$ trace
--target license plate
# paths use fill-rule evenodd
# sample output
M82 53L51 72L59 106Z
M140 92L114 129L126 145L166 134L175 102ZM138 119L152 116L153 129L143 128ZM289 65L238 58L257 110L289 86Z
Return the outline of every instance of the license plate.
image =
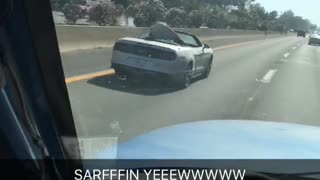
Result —
M149 60L145 59L132 58L128 58L129 62L133 63L131 64L137 67L143 68L146 67L151 67L152 65L152 64Z

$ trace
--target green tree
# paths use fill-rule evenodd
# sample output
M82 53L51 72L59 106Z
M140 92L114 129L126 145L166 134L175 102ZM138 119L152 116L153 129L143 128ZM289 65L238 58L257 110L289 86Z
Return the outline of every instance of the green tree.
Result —
M293 21L295 16L292 10L288 10L290 11L285 11L284 13L279 16L278 21L279 24L283 24L290 28L290 29L294 29Z
M121 5L125 8L126 8L131 4L132 4L131 0L112 0L112 2L116 5Z
M136 13L137 15L138 10L137 6L132 4L133 5L129 5L125 10L125 13L124 13L126 17L127 24L128 24L130 16L131 17L135 17Z
M254 0L236 0L238 1L230 0L204 0L201 6L201 8L205 15L205 21L208 27L215 28L230 28L253 29L258 29L259 25L264 18L265 12L264 8L259 4L253 4Z
M203 13L202 15L201 11L197 10L193 10L189 13L188 18L188 25L193 28L198 28L202 25L203 21Z
M109 25L115 25L117 22L117 18L119 15L119 10L118 12L115 6L111 1L107 0L105 2L101 3L100 3L91 10L89 14L89 18L91 21L95 21L98 25L102 26Z
M249 26L251 20L249 14L248 10L244 9L235 9L237 10L232 10L230 14L235 19L232 23L231 21L230 27L234 29L247 29Z
M137 5L137 7L138 11L134 17L134 24L139 27L144 26L144 27L148 26L147 27L152 25L158 21L163 21L166 11L166 9L162 2L159 0L145 0L147 1L143 1Z
M124 6L120 4L117 4L113 7L115 7L115 14L118 16L120 16L126 13L126 10Z
M168 25L172 27L185 27L187 23L187 15L185 11L177 8L172 8L168 10L168 11L165 15L165 20Z
M201 5L202 5L204 0L183 0L183 2L181 6L187 13L191 12L193 10L200 10Z
M199 0L203 3L215 6L218 6L226 10L228 6L234 6L238 8L236 9L245 9L251 5L254 1L255 0Z
M276 21L278 16L278 12L276 11L271 11L273 12L269 12L267 15L267 20L272 21Z
M226 21L226 17L227 13L222 7L218 6L211 6L203 10L205 24L210 28L218 28L220 29L225 28L228 26L228 22Z
M269 23L267 19L268 18L268 14L263 7L259 4L251 4L249 8L249 25L248 29L254 29L252 30L258 29L266 31L269 29L268 26Z
M226 27L227 28L234 28L234 26L237 22L238 19L237 16L233 15L235 14L228 13L225 15Z
M78 5L70 4L69 3L65 5L62 9L63 12L66 20L67 25L68 24L75 24L78 19L79 18L81 13L81 10Z
M239 0L235 1L236 3L236 5L238 8L244 10L242 9L247 9L256 1L254 0Z
M317 31L318 28L316 24L311 24L310 26L310 30L313 31Z
M70 3L71 0L50 0L52 10L56 10L58 11L62 10L64 6L68 3Z
M181 8L182 6L185 2L184 1L186 0L162 0L162 1L164 5L167 9L174 8Z
M115 4L119 4L126 8L125 16L134 18L134 23L138 26L149 26L157 21L162 21L165 19L168 24L172 26L178 26L180 27L186 24L191 27L200 27L204 23L213 28L228 28L262 30L266 29L271 30L277 30L282 31L288 29L316 29L310 21L296 15L290 10L279 15L277 11L267 12L259 3L255 3L255 0L112 0ZM184 10L187 15L186 21L183 17L177 10L175 10L165 15L166 9L174 9ZM50 0L53 1L69 1L67 0Z
M129 5L126 9L126 16L129 17L135 17L139 10L137 6L133 5Z
M312 25L311 23L308 19L304 19L300 16L295 16L292 23L294 28L294 29L303 30L310 30Z

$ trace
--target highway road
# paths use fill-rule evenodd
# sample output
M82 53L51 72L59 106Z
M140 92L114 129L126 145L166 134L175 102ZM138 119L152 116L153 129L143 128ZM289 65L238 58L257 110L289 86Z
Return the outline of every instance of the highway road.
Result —
M158 128L193 121L231 119L260 120L295 123L320 126L320 47L307 45L307 39L290 36L291 37L274 38L243 43L232 41L228 44L220 44L214 41L208 44L216 48L212 72L208 79L195 79L192 85L187 89L179 90L163 81L147 80L143 81L122 79L114 75L97 77L92 79L74 82L67 85L77 129L81 137L105 136L118 137L121 142ZM83 73L92 72L105 69L107 61L110 56L110 51L102 49L71 52L62 56L64 65L78 58L80 64L72 70L71 65L65 66L66 76L72 76ZM90 57L90 62L83 63L84 54Z
M66 52L61 53L62 57L62 61L65 74L66 77L71 77L93 72L102 71L112 66L110 62L111 58L112 47L107 48L101 48L82 50L77 50ZM214 48L241 43L254 41L273 38L278 38L281 36L277 34L273 34L266 37L263 35L242 35L222 36L218 36L201 38L202 42L209 44L213 48Z

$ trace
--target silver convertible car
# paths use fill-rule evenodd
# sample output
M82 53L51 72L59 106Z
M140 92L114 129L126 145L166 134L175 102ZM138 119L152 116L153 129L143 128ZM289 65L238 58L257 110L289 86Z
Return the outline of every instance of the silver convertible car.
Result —
M206 79L210 74L213 57L213 50L208 45L204 44L194 35L183 32L175 31L170 28L164 23L157 23L149 28L147 31L137 38L128 37L120 39L115 43L113 50L111 63L117 74L127 74L131 73L142 74L146 77L167 77L175 81L180 87L185 88L189 86L192 79L198 76L201 76Z
M316 32L314 33L311 35L310 35L308 44L311 45L311 44L315 44L320 45L320 32Z

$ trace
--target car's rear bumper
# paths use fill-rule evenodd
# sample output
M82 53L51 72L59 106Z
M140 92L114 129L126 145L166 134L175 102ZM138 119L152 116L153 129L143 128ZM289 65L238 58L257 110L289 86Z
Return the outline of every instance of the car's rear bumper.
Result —
M310 38L309 41L310 44L320 44L320 39Z
M115 69L117 75L118 74L125 74L132 75L137 77L146 78L166 78L175 79L179 78L182 74L183 73L168 73L160 72L149 70L138 68L128 66L120 64L112 63L111 68Z
M111 62L112 64L116 64L124 66L127 66L128 69L133 69L133 71L146 71L157 72L165 74L173 74L178 73L184 71L187 65L187 61L178 58L174 60L163 60L145 57L138 56L127 53L117 51L113 51Z

